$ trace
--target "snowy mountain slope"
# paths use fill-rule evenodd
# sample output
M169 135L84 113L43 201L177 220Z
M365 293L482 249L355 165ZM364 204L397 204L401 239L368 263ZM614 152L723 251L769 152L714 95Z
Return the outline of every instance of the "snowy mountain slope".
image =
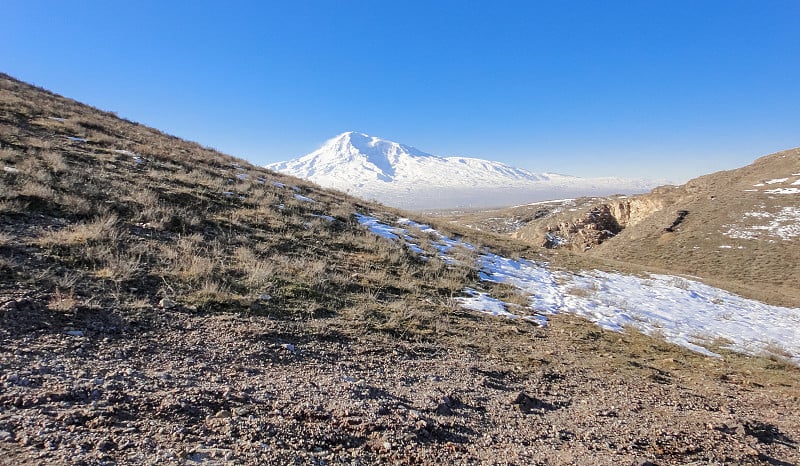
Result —
M643 192L653 187L652 183L640 180L628 180L620 178L582 178L549 173L536 173L487 160L463 157L441 157L425 153L413 147L355 132L346 132L328 141L316 151L294 160L268 165L267 168L309 180L326 187L342 190L361 197L380 201L389 205L411 209L501 206L552 198L629 192Z

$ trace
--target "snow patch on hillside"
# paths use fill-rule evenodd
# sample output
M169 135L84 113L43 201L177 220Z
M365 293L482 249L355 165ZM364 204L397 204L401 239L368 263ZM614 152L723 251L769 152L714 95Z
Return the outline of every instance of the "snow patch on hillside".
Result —
M523 259L517 260L485 252L478 255L477 263L482 281L509 284L529 296L528 306L523 309L491 296L490 292L467 288L458 301L463 308L496 316L525 319L545 326L548 315L564 312L577 314L608 330L621 331L630 327L703 354L720 357L707 347L716 346L754 355L772 355L788 358L793 364L800 365L800 309L773 306L741 297L696 281L675 276L654 274L644 277L595 270L577 273L550 270L547 264ZM413 228L433 238L439 255L448 260L455 260L447 254L456 246L474 249L472 245L444 236L434 229L405 219L398 225L389 225L367 215L357 214L356 218L372 232L389 240L416 245ZM410 249L419 254L426 254L417 247ZM800 215L800 209L796 209L790 215Z
M744 214L744 218L741 223L725 225L722 227L728 229L722 233L730 238L739 239L757 239L766 237L768 241L773 241L777 239L786 241L796 237L800 236L800 207L787 206L782 208L778 213L758 212L749 212ZM754 225L752 219L762 220Z

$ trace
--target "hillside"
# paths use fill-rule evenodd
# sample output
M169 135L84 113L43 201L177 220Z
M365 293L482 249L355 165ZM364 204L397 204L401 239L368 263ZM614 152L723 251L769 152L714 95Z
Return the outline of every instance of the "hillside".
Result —
M469 157L438 157L406 145L356 132L346 132L331 139L318 149L306 155L290 161L271 164L268 168L367 199L373 199L394 207L417 210L490 207L518 204L532 200L562 198L579 195L605 195L622 192L631 193L644 192L655 185L650 181L618 178L584 178L548 173L536 173L497 162Z
M793 311L744 300L698 283L547 267L539 250L500 236L433 224L435 229L404 217L403 213L265 169L0 75L0 462L23 465L46 464L676 464L688 463L791 464L800 461L800 417L795 416L800 386ZM670 308L683 312L686 303L721 311L756 309L747 330L735 312L705 329L667 321ZM595 301L634 283L641 290L622 299L648 299L658 308L650 321ZM747 339L706 341L727 321ZM656 290L668 299L646 298L645 290ZM613 326L619 316L631 318L625 326ZM759 335L779 338L771 345Z
M703 176L677 187L663 187L645 195L597 200L585 203L580 208L558 209L529 222L513 233L515 237L537 244L546 244L548 235L563 240L561 246L599 258L703 277L730 285L759 298L788 305L800 306L800 181L800 149L793 149L762 157L746 167Z

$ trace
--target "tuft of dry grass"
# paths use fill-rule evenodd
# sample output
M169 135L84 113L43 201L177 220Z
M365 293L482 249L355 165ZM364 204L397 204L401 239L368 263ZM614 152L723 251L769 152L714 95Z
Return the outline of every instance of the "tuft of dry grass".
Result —
M62 292L59 288L56 288L52 295L50 300L47 305L48 309L60 312L71 312L77 309L79 301L74 294L74 290L70 289L67 293Z
M113 214L108 214L96 218L93 222L75 224L63 229L47 231L40 235L36 242L40 246L48 248L67 246L72 246L115 242L119 239L121 232L117 227L118 217Z

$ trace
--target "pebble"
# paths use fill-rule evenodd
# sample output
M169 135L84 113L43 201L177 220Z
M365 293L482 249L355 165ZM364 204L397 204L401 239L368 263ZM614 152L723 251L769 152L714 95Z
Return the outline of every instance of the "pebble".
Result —
M175 308L178 304L176 302L168 298L164 298L159 301L159 306L164 309L168 309L167 310Z
M78 330L71 330L64 332L68 335L78 337L83 337L85 336L85 332Z

